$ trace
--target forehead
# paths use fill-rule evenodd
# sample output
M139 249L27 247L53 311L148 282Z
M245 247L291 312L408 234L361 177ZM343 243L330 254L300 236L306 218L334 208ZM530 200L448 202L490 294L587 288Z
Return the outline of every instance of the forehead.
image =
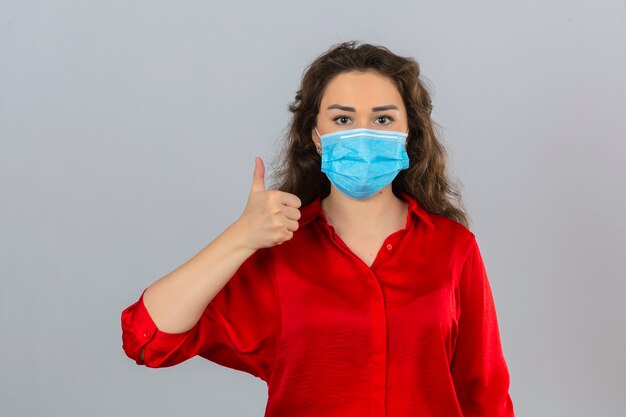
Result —
M402 98L391 78L374 71L351 71L338 74L330 80L324 92L322 99L322 105L329 104L339 104L359 106L365 106L385 104L393 104L402 105Z

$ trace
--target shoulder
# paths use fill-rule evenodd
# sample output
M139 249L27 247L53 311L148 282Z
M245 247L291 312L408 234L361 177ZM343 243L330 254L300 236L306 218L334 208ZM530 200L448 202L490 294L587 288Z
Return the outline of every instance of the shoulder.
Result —
M474 233L464 225L448 217L438 214L430 213L430 218L433 225L433 232L441 238L469 247L475 242L476 238Z
M428 244L435 252L444 254L451 264L462 264L465 259L470 252L477 244L475 235L472 231L462 224L448 217L439 214L429 213L430 219L433 226L428 229Z

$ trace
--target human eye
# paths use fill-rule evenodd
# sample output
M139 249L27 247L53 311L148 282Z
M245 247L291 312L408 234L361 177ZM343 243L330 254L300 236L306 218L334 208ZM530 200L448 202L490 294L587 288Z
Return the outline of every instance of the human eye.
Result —
M394 119L392 116L388 115L380 115L376 117L376 120L384 119L388 119L389 121L385 123L381 123L381 124L386 125L390 124Z
M339 115L335 117L334 116L333 121L337 122L337 120L342 119L349 119L349 116L345 115ZM344 123L337 123L341 125L346 124Z

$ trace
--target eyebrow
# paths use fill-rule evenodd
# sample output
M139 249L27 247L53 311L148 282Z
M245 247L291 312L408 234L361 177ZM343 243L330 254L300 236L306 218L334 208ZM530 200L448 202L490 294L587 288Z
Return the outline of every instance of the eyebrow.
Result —
M356 112L355 108L353 107L345 106L337 104L334 104L327 107L327 110L336 109L344 110L345 111ZM393 109L398 110L400 109L397 106L393 105L385 105L383 106L373 107L371 112L375 112Z

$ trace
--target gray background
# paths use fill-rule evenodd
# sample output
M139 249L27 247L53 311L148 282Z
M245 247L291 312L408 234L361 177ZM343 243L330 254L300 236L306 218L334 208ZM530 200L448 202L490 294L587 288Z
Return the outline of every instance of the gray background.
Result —
M332 44L351 39L383 44L397 53L416 57L432 89L435 121L440 124L452 171L464 183L464 196L487 267L497 307L504 352L511 372L511 393L518 416L623 416L626 412L625 358L626 150L626 1L590 1L370 2L245 2L79 1L0 1L0 414L4 416L262 416L267 396L264 381L196 357L173 368L151 369L135 365L122 351L120 313L139 297L141 290L191 257L238 217L245 206L257 154L269 168L288 120L287 104L292 100L305 66Z

